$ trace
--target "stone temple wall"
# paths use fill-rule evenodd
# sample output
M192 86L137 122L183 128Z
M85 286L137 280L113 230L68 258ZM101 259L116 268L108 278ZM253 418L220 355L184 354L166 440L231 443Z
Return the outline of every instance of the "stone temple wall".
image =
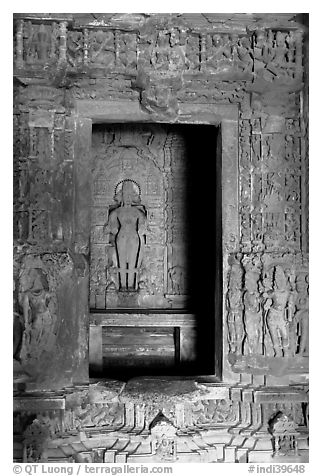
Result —
M93 165L91 153L92 122L108 122L109 112L104 104L112 110L113 123L126 122L126 110L134 110L139 122L180 123L191 120L184 112L187 106L207 115L212 109L237 108L238 145L237 181L233 185L238 207L234 233L222 235L222 312L219 326L221 343L220 370L215 374L227 385L294 386L301 391L306 391L308 376L308 117L307 28L305 16L293 14L84 14L14 14L14 291L15 369L18 389L27 377L29 389L58 390L77 384L86 385L88 380L89 287L90 265L89 254L90 186L87 172ZM86 118L86 109L95 110L89 122ZM207 172L207 163L200 164Z

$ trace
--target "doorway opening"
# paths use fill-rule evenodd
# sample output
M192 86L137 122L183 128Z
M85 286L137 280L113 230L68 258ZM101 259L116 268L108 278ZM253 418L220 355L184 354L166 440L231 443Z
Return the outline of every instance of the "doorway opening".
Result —
M111 378L129 378L141 375L180 375L184 376L215 375L219 378L218 370L222 352L222 271L221 178L221 148L220 127L196 124L142 124L122 123L116 124L94 124L92 131L92 218L90 248L90 377Z

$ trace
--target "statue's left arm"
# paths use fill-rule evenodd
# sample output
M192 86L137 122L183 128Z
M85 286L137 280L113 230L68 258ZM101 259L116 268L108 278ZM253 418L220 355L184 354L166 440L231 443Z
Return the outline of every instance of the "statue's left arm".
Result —
M146 242L147 228L147 222L145 213L143 211L139 210L138 225L138 233L140 237L143 241L144 243Z
M295 311L295 309L296 295L294 291L291 291L289 297L287 307L287 321L291 322L293 319Z

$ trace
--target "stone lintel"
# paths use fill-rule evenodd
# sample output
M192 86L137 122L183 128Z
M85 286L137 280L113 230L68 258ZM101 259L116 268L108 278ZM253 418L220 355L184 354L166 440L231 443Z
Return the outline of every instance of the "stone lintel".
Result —
M308 401L308 395L304 391L292 388L282 387L281 388L257 390L254 391L254 402L257 403L285 402L304 402Z
M47 397L35 397L29 396L27 397L15 397L13 401L13 411L24 412L26 411L31 412L35 411L36 412L54 410L65 410L65 397L57 397L53 398Z

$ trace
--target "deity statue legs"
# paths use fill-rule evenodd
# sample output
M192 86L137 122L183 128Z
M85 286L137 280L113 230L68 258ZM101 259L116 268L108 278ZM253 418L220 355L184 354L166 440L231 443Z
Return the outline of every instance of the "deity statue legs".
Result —
M267 324L271 339L274 350L274 355L278 357L289 356L289 334L286 321L284 319L284 312L279 312L271 309L268 314L267 320Z
M244 335L244 328L242 318L242 311L231 311L228 320L228 325L230 337L230 341L231 351L238 354L242 354L242 346Z
M135 270L136 267L138 254L140 243L139 237L137 235L125 236L120 235L117 239L117 245L119 264L119 268L121 289L134 289L136 276L137 274Z
M262 354L262 349L260 348L261 344L261 338L262 334L261 329L262 324L261 319L261 314L253 312L247 312L246 310L244 319L245 319L246 336L246 340L248 345L248 350L249 354Z

